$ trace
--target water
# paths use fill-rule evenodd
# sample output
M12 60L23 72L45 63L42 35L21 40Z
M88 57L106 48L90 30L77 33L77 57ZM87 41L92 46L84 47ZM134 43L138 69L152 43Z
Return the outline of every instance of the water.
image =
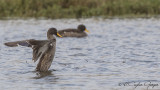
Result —
M135 89L137 90L156 89L160 89L160 20L152 18L150 19L138 19L83 19L77 20L73 19L47 20L36 20L32 19L26 20L0 20L0 61L0 89L2 90L6 89L17 90L82 90L131 90ZM39 39L41 40L46 39L46 33L49 27L56 27L58 30L66 28L75 28L81 23L85 24L90 33L88 33L88 37L82 38L57 38L56 54L51 67L47 73L41 73L35 72L36 63L32 62L32 49L25 47L7 47L3 45L4 42L21 40L30 39ZM158 84L159 85L151 88L151 84L154 85Z

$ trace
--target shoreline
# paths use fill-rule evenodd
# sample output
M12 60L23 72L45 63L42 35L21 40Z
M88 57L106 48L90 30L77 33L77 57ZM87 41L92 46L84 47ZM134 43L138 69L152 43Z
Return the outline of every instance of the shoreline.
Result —
M114 16L110 17L96 16L91 17L79 18L57 18L51 19L53 18L40 17L34 18L36 17L0 17L0 20L32 20L30 19L39 20L62 20L73 19L77 20L86 19L139 19L137 18L144 19L148 19L152 18L156 19L160 19L160 15L146 16L140 15L142 16L116 16L112 17Z

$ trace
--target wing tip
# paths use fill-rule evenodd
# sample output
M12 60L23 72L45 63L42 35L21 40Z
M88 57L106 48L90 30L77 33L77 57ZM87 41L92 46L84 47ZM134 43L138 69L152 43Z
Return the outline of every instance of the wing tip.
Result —
M6 43L3 44L10 47L15 47L19 45L16 44L11 42L8 42Z

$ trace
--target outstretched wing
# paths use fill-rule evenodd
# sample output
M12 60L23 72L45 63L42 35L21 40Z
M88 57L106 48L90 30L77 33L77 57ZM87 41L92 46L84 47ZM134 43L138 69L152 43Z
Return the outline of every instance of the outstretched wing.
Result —
M47 71L50 67L54 57L56 44L56 39L48 40L39 40L29 39L31 40L26 40L20 41L10 42L4 43L5 45L11 47L15 47L19 45L24 46L31 47L33 50L33 55L32 59L35 63L39 58L39 62L36 69L39 71Z
M39 57L43 56L41 55L45 53L44 52L47 50L48 46L47 48L47 43L49 43L49 41L47 40L39 40L29 39L31 40L27 40L17 41L4 43L5 45L11 47L15 47L20 45L21 46L31 47L33 50L33 56L32 61L33 59L35 63L39 58Z
M15 47L21 45L22 46L31 47L31 45L27 42L30 40L24 40L20 41L11 42L3 43L7 46L11 47ZM33 39L32 38L32 40L33 40Z

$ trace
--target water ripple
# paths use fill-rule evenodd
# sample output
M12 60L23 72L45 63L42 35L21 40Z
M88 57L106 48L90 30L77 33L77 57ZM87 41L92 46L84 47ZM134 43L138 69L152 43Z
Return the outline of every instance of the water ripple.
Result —
M103 20L87 19L74 20L76 19L44 20L36 20L33 19L29 20L0 20L0 42L1 40L0 49L0 85L2 90L7 89L18 90L16 89L24 90L33 89L31 90L44 89L52 89L59 90L57 89L71 90L79 89L110 90L127 90L135 88L131 86L119 86L119 83L135 83L140 82L142 83L150 81L154 83L159 83L160 65L159 58L160 60L160 42L159 38L160 34L159 30L160 28L160 21L157 19L107 19ZM52 65L49 71L44 73L36 72L35 69L37 63L32 62L32 49L25 47L17 47L13 48L4 46L3 44L4 42L20 40L31 39L46 39L46 35L47 29L51 27L55 27L59 30L65 28L76 28L78 24L82 24L81 23L85 24L88 30L90 30L89 36L84 38L57 38L57 45L55 57L53 61ZM138 87L138 89L146 89L146 87ZM156 87L155 89L160 89L160 87Z

